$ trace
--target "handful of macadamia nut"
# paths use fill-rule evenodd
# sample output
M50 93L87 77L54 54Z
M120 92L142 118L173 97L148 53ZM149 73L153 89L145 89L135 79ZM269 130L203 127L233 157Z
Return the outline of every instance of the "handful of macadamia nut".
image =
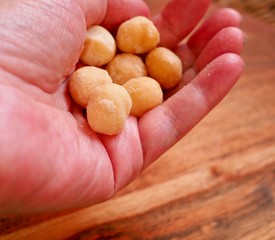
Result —
M182 63L178 56L168 49L163 47L158 47L160 40L160 35L152 21L142 16L137 16L122 23L119 27L115 36L101 26L92 26L87 31L87 35L80 58L85 66L77 69L70 78L69 83L69 90L73 100L87 111L87 121L92 130L98 133L108 135L115 135L121 132L129 115L140 117L148 111L163 103L163 90L175 87L180 81L182 74Z

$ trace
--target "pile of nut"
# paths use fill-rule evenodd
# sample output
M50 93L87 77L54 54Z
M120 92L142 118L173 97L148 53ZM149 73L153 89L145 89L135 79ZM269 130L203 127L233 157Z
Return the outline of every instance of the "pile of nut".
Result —
M86 66L77 69L72 75L69 81L69 90L73 100L87 110L87 120L92 130L98 133L109 135L115 135L122 131L129 113L138 118L148 111L161 104L163 100L163 90L175 87L180 81L182 74L182 67L181 60L169 49L162 47L158 47L160 36L158 31L152 21L142 16L138 16L124 22L119 26L115 38L111 33L101 26L96 25L91 27L87 30L87 36L80 59Z

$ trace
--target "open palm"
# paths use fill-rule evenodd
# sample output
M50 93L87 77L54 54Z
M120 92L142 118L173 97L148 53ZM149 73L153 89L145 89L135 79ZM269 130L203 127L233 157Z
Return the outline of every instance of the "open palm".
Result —
M140 0L26 0L1 0L0 6L0 215L6 215L78 207L106 200L129 183L144 169L179 140L192 128L224 97L240 76L244 65L239 55L243 46L243 33L239 30L240 16L235 11L228 9L221 9L208 19L194 35L186 42L178 45L196 26L210 5L210 0L172 0L161 15L155 17L154 21L161 34L161 45L174 49L181 58L186 71L183 75L183 82L188 84L172 94L168 93L170 97L160 106L147 113L139 119L130 116L122 133L115 136L97 135L89 128L81 109L71 101L68 93L66 80L75 68L85 38L86 28L93 24L101 24L112 31L123 21L135 15L150 16L148 7Z

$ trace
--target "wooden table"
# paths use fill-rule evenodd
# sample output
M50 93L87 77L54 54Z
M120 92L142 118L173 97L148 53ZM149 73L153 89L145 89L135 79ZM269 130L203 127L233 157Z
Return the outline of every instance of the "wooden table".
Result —
M247 35L248 39L243 55L246 65L246 69L241 79L226 98L190 133L149 168L135 181L110 201L73 212L43 215L32 217L20 217L0 220L0 240L6 239L18 240L25 239L36 240L51 239L49 240L74 239L90 240L95 239L145 239L168 240L172 239L197 240L240 240L268 240L275 239L275 62L275 49L274 45L275 31L270 27L246 15L243 22L243 28Z

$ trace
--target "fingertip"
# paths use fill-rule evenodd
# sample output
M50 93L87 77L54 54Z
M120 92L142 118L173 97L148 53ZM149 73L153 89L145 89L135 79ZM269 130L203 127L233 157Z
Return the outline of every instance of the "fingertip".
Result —
M118 26L123 22L135 16L142 16L149 17L150 13L149 7L148 6L144 1L140 0L109 0L105 17L101 24L102 26L106 28L112 32L115 32Z
M202 69L209 63L217 57L225 53L232 53L241 54L241 53L243 49L245 38L245 34L239 28L235 27L226 27L218 32L208 43L202 51L194 64L194 67L198 73L201 69Z
M244 69L244 62L240 55L233 53L225 53L216 58L203 69L194 79L190 84L201 91L203 95L207 101L209 109L212 109L216 104L220 102L222 98L226 96L226 95L240 78Z
M86 22L86 27L88 27L92 25L96 25L101 23L103 20L105 16L107 9L107 1L109 0L98 0L94 1L88 0L80 0L78 1L77 1L83 12Z
M221 62L230 69L230 67L235 68L236 70L238 69L242 71L243 67L244 69L244 64L245 64L242 57L238 54L234 53L226 53L222 55L221 54L220 58L221 59L217 58L217 61L221 60L219 61Z
M232 53L223 54L226 56L223 56L227 59L226 61L229 66L232 66L232 69L235 69L236 73L232 75L234 76L235 75L236 76L236 80L238 80L238 79L241 75L244 70L245 66L245 63L243 59L239 54Z
M216 58L203 69L202 71L209 72L214 72L217 77L220 77L226 79L235 79L237 80L240 76L244 68L244 62L242 58L239 54L233 53L225 53Z
M232 8L227 7L225 8L220 9L220 14L224 14L231 15L233 19L234 19L237 24L240 24L243 18L241 14L236 10Z

